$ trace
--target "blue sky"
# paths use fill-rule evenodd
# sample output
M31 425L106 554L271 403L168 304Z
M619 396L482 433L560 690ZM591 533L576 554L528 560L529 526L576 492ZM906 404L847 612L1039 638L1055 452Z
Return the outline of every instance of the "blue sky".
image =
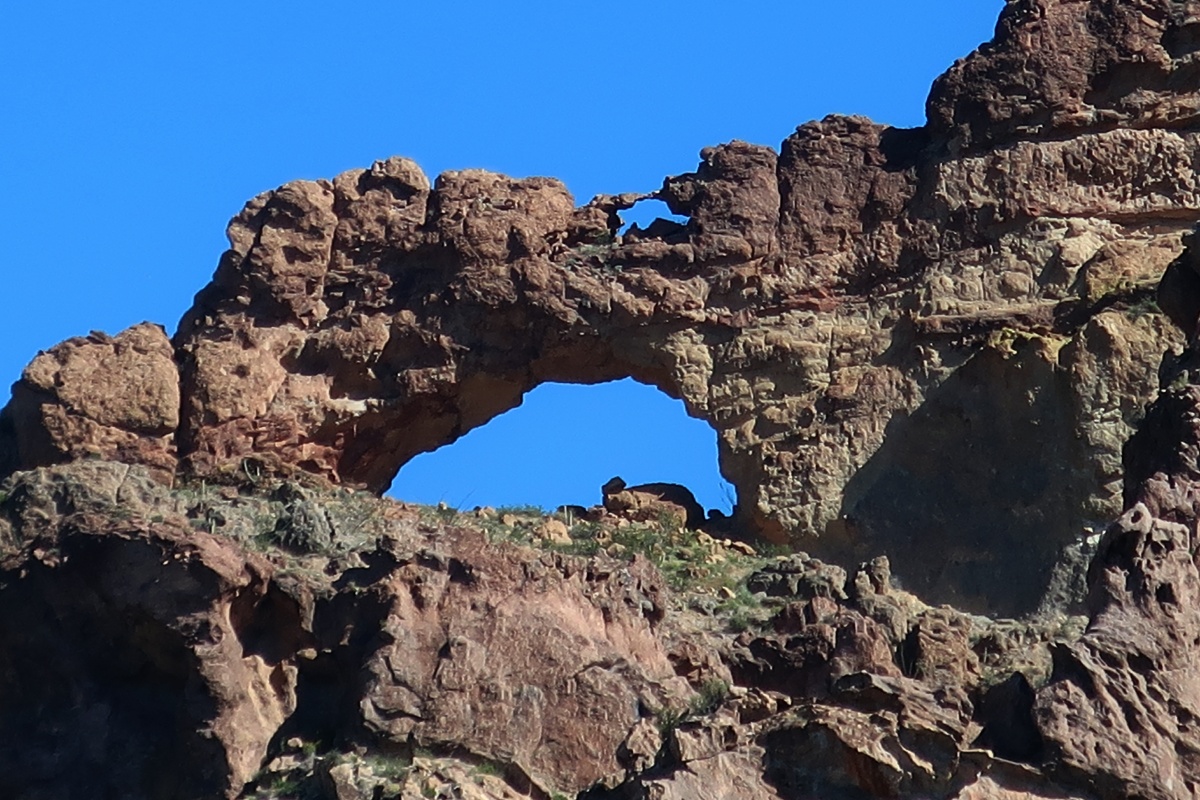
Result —
M87 3L46 1L0 5L0 182L0 272L7 301L0 319L0 384L9 385L38 350L93 329L114 332L148 318L172 330L196 292L207 282L225 245L225 222L253 195L292 179L327 177L396 153L415 158L430 173L478 166L518 176L551 175L562 178L581 203L597 192L653 191L665 176L694 169L701 147L735 138L777 146L799 123L831 113L860 113L899 127L921 125L929 84L943 69L990 37L1003 0L860 0L856 2L604 2L325 2ZM689 484L709 507L729 506L716 471L714 436L703 423L683 418L682 407L641 386L536 389L523 407L402 470L396 491L411 499L457 504L596 502L599 485L615 471L632 481L673 480Z

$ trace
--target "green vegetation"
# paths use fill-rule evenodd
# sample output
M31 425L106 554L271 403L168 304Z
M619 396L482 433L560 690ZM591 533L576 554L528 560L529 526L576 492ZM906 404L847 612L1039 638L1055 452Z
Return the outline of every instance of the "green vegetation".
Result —
M547 516L547 512L541 506L533 505L514 505L496 507L495 512L497 516L512 515L516 516L537 517Z
M664 740L668 739L686 718L687 714L686 710L663 708L658 711L655 716L659 732Z
M611 233L607 237L597 234L591 243L587 243L576 246L569 252L562 266L570 271L586 264L590 264L606 271L619 272L623 270L620 264L610 264L609 260L616 246Z
M318 800L323 794L312 777L311 770L302 770L283 773L272 773L256 778L254 784L257 788L248 796L257 800Z
M244 458L241 462L241 469L247 482L252 486L256 487L262 482L264 471L262 465L254 459Z
M664 740L668 740L678 727L689 719L706 716L717 711L729 696L730 686L724 680L710 679L701 686L686 708L682 709L667 707L659 709L655 716L657 727Z
M719 679L708 679L699 689L697 695L691 702L689 706L689 714L693 716L705 716L713 713L722 706L729 696L730 688L728 683Z
M299 482L271 477L255 462L247 461L238 468L241 484L200 481L175 487L173 508L163 517L168 523L174 515L186 518L195 529L228 537L267 556L283 576L297 576L318 591L332 592L331 580L346 564L355 564L354 553L372 548L400 522L416 512L418 529L432 535L449 525L481 531L493 542L507 542L565 556L592 557L605 556L631 562L640 557L656 566L673 592L670 600L712 617L715 625L737 633L760 625L775 604L749 592L743 583L747 575L771 562L770 556L701 531L687 529L669 509L638 523L609 517L584 519L578 509L549 513L534 504L464 511L446 505L420 506L393 504L372 495L340 489L310 488ZM244 491L246 478L260 481L254 492Z
M458 520L462 513L455 507L443 503L436 506L421 506L419 509L419 515L423 523L436 525L441 524L452 523Z
M1160 314L1161 310L1157 302L1155 295L1148 293L1136 298L1131 304L1126 307L1125 314L1132 320L1137 320L1143 317L1154 314Z
M679 602L719 618L727 630L737 633L759 626L769 614L772 601L749 591L744 584L749 574L774 560L774 555L761 555L726 544L703 532L684 528L675 516L667 513L652 521L619 525L611 523L577 519L564 513L546 515L527 508L464 515L460 523L479 527L495 542L507 542L571 556L592 557L602 554L629 561L641 556L658 568ZM565 526L569 538L551 538L542 534L544 527L549 520L557 520Z
M730 593L723 596L717 611L720 617L724 619L728 630L734 633L741 633L754 628L761 624L764 606L763 599L759 596L750 593L744 584L739 583Z
M404 783L411 771L411 760L398 755L372 753L361 758L363 762L375 776L399 783Z

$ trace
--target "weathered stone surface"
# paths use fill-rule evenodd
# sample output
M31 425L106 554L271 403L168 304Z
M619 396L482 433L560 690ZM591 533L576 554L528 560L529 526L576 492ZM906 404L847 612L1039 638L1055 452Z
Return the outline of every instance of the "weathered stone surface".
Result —
M1043 751L1032 692L1009 694L1011 709L995 709L997 690L984 693L982 672L1011 674L1048 646L1033 624L1000 623L929 606L891 585L886 560L864 564L852 575L820 562L745 555L721 563L739 580L737 593L684 570L668 583L641 554L584 558L514 545L505 535L546 548L563 548L486 515L414 509L366 494L261 479L254 487L162 486L140 467L90 460L16 475L0 487L0 668L0 732L6 797L69 797L100 787L131 799L189 797L279 798L302 789L337 797L418 796L431 789L480 798L589 791L589 798L680 797L707 785L709 797L793 797L798 790L953 797L1065 796L1038 766ZM298 504L318 510L333 534L300 548L277 537L281 522L294 526ZM732 631L711 604L734 599L779 608L770 624L749 621ZM794 576L807 569L788 598L748 597L750 575ZM976 747L984 744L1033 762L1017 773ZM1065 760L1063 793L1093 777ZM613 520L572 525L566 535L591 535Z
M1195 641L1200 629L1195 602L1200 580L1191 554L1193 533L1184 526L1156 519L1145 505L1138 504L1115 524L1096 563L1092 600L1094 612L1089 629L1079 643L1055 650L1054 681L1037 696L1036 716L1050 754L1067 770L1088 775L1102 797L1174 798L1195 796L1200 786L1195 753L1200 752L1200 735L1194 723L1200 716L1200 683L1196 678L1197 652Z
M1078 642L1055 647L1052 681L1038 693L1033 711L1049 757L1066 775L1085 776L1100 797L1178 798L1200 794L1200 730L1200 682L1196 679L1200 653L1200 572L1196 564L1197 485L1200 480L1200 388L1196 385L1197 341L1194 321L1187 310L1200 302L1200 289L1178 278L1189 270L1196 253L1188 251L1170 268L1158 292L1190 339L1187 351L1180 356L1167 355L1163 368L1167 383L1124 452L1128 510L1106 530L1088 572L1090 625Z
M35 357L13 388L13 399L0 415L0 466L29 468L88 457L109 459L148 465L159 479L170 481L176 469L173 436L179 423L179 381L173 347L161 327L144 322L113 337L98 333L64 342Z
M688 220L622 231L619 214L645 196L601 196L580 207L559 182L463 171L429 181L412 162L393 158L328 181L296 182L253 199L229 227L231 248L172 341L153 325L66 342L33 361L0 418L0 794L17 798L278 798L291 783L338 798L445 795L485 798L585 793L589 799L842 797L1169 799L1200 796L1200 571L1195 553L1200 506L1200 255L1185 234L1200 218L1195 56L1200 5L1162 0L1012 0L991 43L955 66L933 88L926 127L905 132L842 116L804 125L776 152L740 141L703 151L697 172L668 179L655 195ZM383 490L401 463L492 419L542 381L593 382L628 376L661 388L717 429L722 469L740 493L730 530L801 544L813 554L773 558L704 532L638 530L617 543L618 519L599 511L588 523L411 509L348 489ZM606 491L609 509L642 520L671 511L697 525L700 509L654 485ZM1039 612L1037 618L995 621L927 601L1001 613ZM1084 608L1088 627L1060 611Z
M613 478L602 487L604 507L607 511L633 521L656 521L671 519L677 527L696 528L703 524L705 517L704 511L690 490L677 484L660 483L639 485L630 487L620 478Z
M643 558L628 565L603 556L588 560L489 543L481 531L441 526L422 534L411 511L390 520L396 505L366 497L349 513L325 496L283 485L271 499L155 487L142 468L89 460L46 472L23 473L4 487L0 515L0 640L0 689L6 796L22 797L40 782L54 787L51 797L77 784L130 797L233 797L259 769L273 740L338 735L388 749L427 748L498 764L547 791L579 791L622 769L618 754L629 733L653 710L686 702L694 692L676 672L657 630L665 614L663 580ZM296 547L290 540L269 559L241 549L272 532L272 505L286 524L295 526L298 506L320 510L323 521L347 533ZM367 520L378 533L350 541ZM158 705L161 716L145 718Z
M489 760L515 764L541 786L579 791L620 770L616 752L639 720L639 708L661 708L673 695L683 697L691 691L675 674L652 628L663 612L654 604L661 588L635 569L612 581L599 565L588 566L576 560L550 557L532 562L514 550L488 547L481 537L455 533L437 544L445 551L443 572L415 563L397 568L381 601L387 605L380 646L365 662L367 684L360 707L365 728L397 743L412 740L422 746L467 751Z
M154 523L139 513L154 508L162 519L164 492L155 488L143 470L96 461L68 472L34 473L14 485L4 505L7 531L0 554L0 733L0 793L12 797L63 797L94 796L203 798L234 797L259 768L272 737L296 707L296 668L282 659L299 645L297 609L269 580L270 564L229 540L190 529L180 516Z
M1194 125L1200 105L1193 90L1196 81L1195 54L1200 35L1197 9L1193 2L1122 1L1022 0L1005 5L993 41L957 64L935 84L927 107L932 128L947 133L954 148L980 148L1019 139L1070 134L1089 129L1167 127L1184 128Z
M630 376L679 398L718 432L722 470L738 489L737 526L851 564L886 552L906 584L932 599L1010 615L1078 600L1060 563L1076 564L1081 539L1119 511L1119 446L1156 389L1158 356L1180 339L1148 302L1150 287L1182 249L1182 235L1200 216L1191 65L1195 24L1186 2L1010 2L993 41L955 66L933 87L927 127L906 132L843 116L803 125L775 151L740 141L705 149L696 172L667 179L656 194L601 196L578 208L563 184L547 178L515 179L475 170L447 173L431 183L412 162L397 157L324 181L298 181L254 198L229 226L230 249L175 335L181 403L158 354L105 362L106 375L164 399L134 419L108 419L113 403L74 408L79 372L59 369L51 403L19 391L6 415L8 470L90 452L169 470L171 436L192 475L230 475L246 465L281 474L303 472L379 492L410 457L448 443L516 404L542 381L594 382ZM664 222L621 234L619 212L648 196L663 199L687 224ZM44 367L32 368L27 384L45 393ZM177 431L165 406L183 408Z

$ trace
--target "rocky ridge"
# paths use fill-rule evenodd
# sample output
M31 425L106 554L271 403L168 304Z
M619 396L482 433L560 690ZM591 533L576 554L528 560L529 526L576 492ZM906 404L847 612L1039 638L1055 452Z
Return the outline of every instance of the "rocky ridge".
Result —
M265 478L236 485L162 487L145 467L87 460L15 475L0 502L0 668L0 751L6 759L0 790L11 797L330 797L339 800L413 796L467 785L480 797L787 797L809 785L816 791L934 792L968 798L984 772L1009 769L993 758L1039 754L1028 681L1044 682L1050 675L1051 644L1080 630L1083 620L995 621L929 605L891 585L889 562L881 557L851 572L802 554L770 555L684 527L677 517L645 524L598 508L577 521L503 508L466 514ZM1046 784L1033 767L1023 767L1012 786ZM813 748L835 753L823 773L811 764ZM1023 712L994 699L1022 692Z
M602 196L578 208L560 182L465 171L429 179L398 157L325 181L292 183L253 199L229 226L230 250L171 340L153 324L67 341L32 361L0 416L0 793L14 797L329 797L345 800L404 796L1166 798L1197 796L1196 586L1197 330L1200 319L1200 261L1187 235L1200 217L1195 171L1200 4L1170 0L1012 0L992 39L934 83L925 128L902 131L843 116L801 126L779 150L736 142L703 151L697 172L667 179L655 194ZM403 462L494 418L541 381L597 382L622 376L658 386L718 430L722 470L739 490L735 518L700 532L697 511L666 488L610 486L603 509L558 518L423 511L376 498ZM619 212L652 195L688 221L622 230Z
M1153 286L1200 215L1194 169L1194 15L1189 2L1009 2L992 41L954 66L933 86L925 128L899 131L858 118L834 117L801 126L779 150L737 142L705 150L697 172L667 179L654 194L601 196L578 208L561 182L469 171L445 173L432 184L414 163L398 157L324 181L292 183L253 199L228 227L231 248L171 342L152 327L65 343L30 364L3 418L8 472L92 455L151 466L164 478L237 472L245 462L281 475L303 472L379 492L407 459L447 443L519 403L523 393L544 381L593 382L628 376L663 389L718 431L722 473L738 488L737 520L746 532L849 563L886 552L908 585L937 600L995 613L1027 613L1041 604L1058 563L1121 510L1120 448L1156 387L1160 354L1182 340L1152 305ZM622 232L619 213L645 197L660 198L687 221Z

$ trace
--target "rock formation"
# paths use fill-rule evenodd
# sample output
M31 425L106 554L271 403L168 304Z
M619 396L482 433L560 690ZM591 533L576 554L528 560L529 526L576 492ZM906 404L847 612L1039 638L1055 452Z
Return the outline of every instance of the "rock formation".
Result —
M253 199L229 226L230 249L169 346L144 326L108 341L68 342L31 364L8 409L11 469L56 463L89 451L169 471L203 476L236 471L246 462L282 474L300 471L379 492L408 458L448 443L520 402L522 394L543 381L595 382L628 376L663 389L717 429L722 471L739 490L738 519L747 532L847 561L888 552L907 583L932 597L1005 613L1030 612L1047 592L1056 563L1085 533L1120 511L1120 446L1155 389L1158 359L1179 337L1152 308L1148 290L1182 249L1181 237L1200 216L1194 161L1192 54L1196 23L1185 2L1010 2L993 41L956 65L933 86L925 128L901 131L842 116L801 126L779 151L738 142L705 150L697 172L668 179L655 195L688 220L620 233L619 213L642 198L604 195L578 208L562 183L468 171L443 174L433 186L414 163L396 158L325 181L293 183ZM102 360L106 383L77 377ZM131 384L153 396L125 398Z
M559 181L463 171L428 180L414 163L397 157L328 181L296 182L253 199L229 226L230 249L172 338L153 324L66 341L30 363L0 420L0 795L18 798L415 797L760 798L1183 798L1200 796L1200 575L1196 555L1200 438L1200 243L1187 236L1199 218L1200 3L1171 0L1011 0L993 38L934 84L924 128L901 131L842 116L800 126L779 150L736 142L705 150L697 172L670 178L652 195L602 195L579 207ZM731 541L698 531L699 509L669 486L609 487L604 508L552 520L414 509L377 497L405 461L489 421L542 381L598 382L624 376L661 388L718 431L722 471L739 490ZM623 231L619 213L650 196L688 219ZM796 551L773 558L754 549L770 542Z

